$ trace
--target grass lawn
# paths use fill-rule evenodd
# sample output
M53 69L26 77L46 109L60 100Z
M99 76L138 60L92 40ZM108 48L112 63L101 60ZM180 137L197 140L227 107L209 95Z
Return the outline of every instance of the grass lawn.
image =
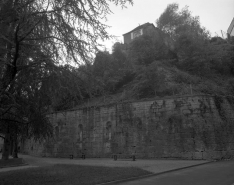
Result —
M58 165L44 167L32 168L21 170L5 172L0 172L0 184L3 185L50 185L54 184L59 185L86 185L97 184L115 180L118 180L133 177L150 174L151 173L138 168L112 167L85 166L73 165L68 165L56 164Z

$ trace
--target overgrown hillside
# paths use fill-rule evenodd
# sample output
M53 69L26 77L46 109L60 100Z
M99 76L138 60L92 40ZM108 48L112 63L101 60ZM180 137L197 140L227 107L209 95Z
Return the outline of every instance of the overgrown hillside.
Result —
M75 68L67 67L66 72L73 75L70 93L60 94L53 105L54 110L60 110L88 104L98 104L140 99L178 95L201 94L212 94L230 96L234 95L234 38L225 39L218 37L211 38L209 33L205 28L201 26L198 17L193 17L187 8L180 10L177 4L170 4L156 22L160 32L160 38L153 33L141 36L135 39L127 46L120 43L114 43L111 55L108 51L101 51L97 53L94 62Z

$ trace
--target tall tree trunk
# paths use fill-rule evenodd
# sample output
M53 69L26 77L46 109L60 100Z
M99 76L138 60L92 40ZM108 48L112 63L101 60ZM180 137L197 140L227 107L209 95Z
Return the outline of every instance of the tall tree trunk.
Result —
M18 158L18 142L17 133L18 129L17 131L17 127L16 125L15 132L13 140L13 158Z
M14 80L17 73L17 67L16 63L18 58L19 46L19 44L14 42L17 41L17 32L15 32L16 24L16 23L12 21L15 17L11 17L12 19L5 25L8 38L8 39L13 42L7 42L2 46L6 47L6 51L5 55L6 57L6 61L4 64L4 70L2 70L2 73L0 81L0 105L2 104L6 105L7 104L6 97L5 95L10 93L11 94L9 89L12 82ZM10 131L9 125L8 125L6 130L4 142L3 149L2 159L6 160L9 159L11 142ZM7 8L8 9L13 7L14 1L10 0L5 3L3 8ZM13 53L12 49L14 45L14 43L15 43L15 51ZM14 56L13 58L11 57Z
M3 147L2 159L4 160L8 160L9 159L10 149L10 134L8 131L5 135L5 137Z

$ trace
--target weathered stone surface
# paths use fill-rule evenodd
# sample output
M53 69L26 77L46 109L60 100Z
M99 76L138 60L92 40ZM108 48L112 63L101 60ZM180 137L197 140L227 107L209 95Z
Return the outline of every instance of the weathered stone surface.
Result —
M175 97L145 101L129 102L97 107L89 107L72 111L59 112L53 113L48 115L54 126L54 138L40 144L29 141L25 142L24 147L24 151L34 155L61 157L68 157L71 153L75 157L80 157L84 153L89 157L110 157L114 154L122 154L119 156L130 156L134 154L139 158L166 158L170 157L174 158L197 159L217 159L233 157L234 152L234 106L224 98L201 95L197 96Z

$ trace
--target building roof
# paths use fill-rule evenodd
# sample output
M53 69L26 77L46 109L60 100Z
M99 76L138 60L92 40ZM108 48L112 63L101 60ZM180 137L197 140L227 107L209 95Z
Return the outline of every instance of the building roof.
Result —
M155 27L154 24L150 23L147 23L143 24L126 33L122 35L125 35L130 33L136 30L140 29L145 28L151 25Z
M229 33L230 34L234 28L234 18L233 18L231 23L227 31L227 33Z

